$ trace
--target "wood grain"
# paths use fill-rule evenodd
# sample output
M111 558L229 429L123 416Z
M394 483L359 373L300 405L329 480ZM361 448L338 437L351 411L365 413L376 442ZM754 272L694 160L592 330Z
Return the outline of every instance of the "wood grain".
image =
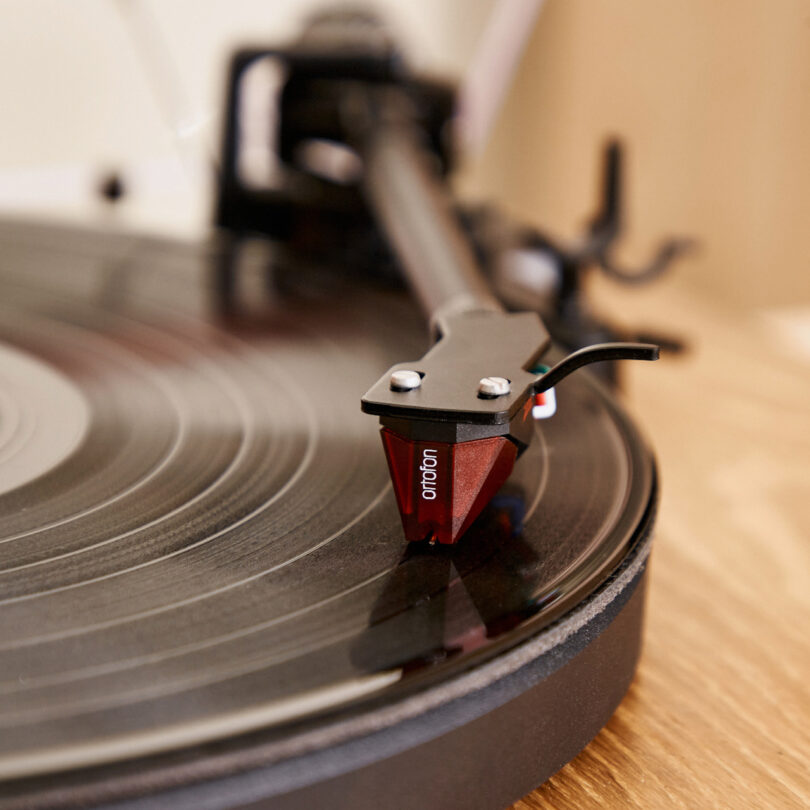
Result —
M810 806L810 366L810 357L792 353L759 311L726 309L720 302L705 300L677 280L640 293L597 284L594 293L603 306L633 326L650 326L688 337L692 349L684 356L626 368L626 397L655 447L661 469L663 497L653 558L644 651L636 681L611 722L583 752L545 785L514 806L515 810L606 807L795 808Z

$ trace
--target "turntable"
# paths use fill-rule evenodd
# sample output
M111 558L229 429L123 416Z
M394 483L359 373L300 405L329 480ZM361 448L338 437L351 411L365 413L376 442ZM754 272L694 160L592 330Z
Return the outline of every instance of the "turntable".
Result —
M383 39L369 49L336 37L329 17L289 50L243 50L234 59L217 215L220 236L205 246L86 230L6 223L0 229L0 729L0 807L372 807L439 807L494 808L515 801L572 759L607 721L630 684L639 655L645 583L657 494L654 459L608 385L588 372L566 373L587 360L649 355L651 348L622 341L581 349L604 326L572 312L573 286L528 330L537 340L506 360L508 393L474 392L471 406L432 401L430 381L480 374L476 359L502 350L501 335L522 335L514 309L515 281L493 257L489 215L459 211L448 200L441 175L453 162L444 134L453 99L445 87L413 79ZM291 169L283 189L256 189L238 178L238 102L242 76L251 63L267 57L282 60L288 75L281 100L280 153ZM494 439L509 444L514 464L495 480L479 470L472 495L464 461L444 504L453 520L429 512L431 479L386 460L376 416L411 447L460 447ZM518 249L549 251L568 277L600 256L616 233L617 149L609 153L606 215L593 226L589 250L575 255L521 230ZM324 175L323 142L334 152L337 127L366 166L362 179ZM485 343L448 350L464 317L498 318ZM416 369L422 400L389 381L404 363ZM261 278L263 299L245 302L238 289L251 272ZM530 415L553 383L557 412ZM417 480L427 503L408 507L409 487ZM265 237L258 260L244 248L258 233ZM424 140L397 140L405 128Z

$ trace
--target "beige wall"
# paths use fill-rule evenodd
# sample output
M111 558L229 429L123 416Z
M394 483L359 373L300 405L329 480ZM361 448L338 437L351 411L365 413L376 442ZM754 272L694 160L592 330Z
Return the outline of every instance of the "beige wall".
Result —
M682 0L675 2L628 0L547 0L516 83L483 160L470 173L464 186L499 199L520 215L563 234L573 234L591 209L599 144L612 132L625 136L628 147L628 236L621 254L627 259L644 259L659 236L669 233L695 235L702 243L702 252L677 270L695 277L708 290L738 300L779 304L810 300L810 2L803 0Z

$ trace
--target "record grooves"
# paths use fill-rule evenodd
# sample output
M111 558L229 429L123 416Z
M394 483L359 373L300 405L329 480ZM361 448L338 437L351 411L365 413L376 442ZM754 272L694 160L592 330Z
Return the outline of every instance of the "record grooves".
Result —
M310 806L339 779L355 779L344 806L365 806L378 779L395 779L387 769L406 756L416 765L444 737L447 752L477 744L452 734L498 715L591 654L618 674L565 744L581 747L608 717L629 683L638 649L643 577L655 499L653 461L633 427L601 387L583 374L560 384L558 415L543 423L512 477L458 548L434 549L405 544L375 424L359 410L359 395L393 362L425 350L424 323L404 294L348 277L311 280L306 269L275 266L271 307L228 321L212 310L208 276L212 249L124 237L8 224L0 227L0 616L0 778L0 807L67 806L130 800L161 807L158 791L173 789L174 806L233 806L275 796L277 806ZM532 773L446 777L454 798L469 783L469 807L513 799L548 774L565 746L534 756ZM498 745L491 762L521 762L516 752Z

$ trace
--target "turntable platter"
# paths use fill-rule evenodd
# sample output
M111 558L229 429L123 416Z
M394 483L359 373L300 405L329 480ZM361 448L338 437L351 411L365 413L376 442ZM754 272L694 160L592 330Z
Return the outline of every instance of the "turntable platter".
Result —
M655 492L653 462L635 431L606 393L585 374L560 385L558 415L537 424L538 439L519 461L514 475L456 550L406 546L374 419L360 413L359 396L392 362L423 353L427 339L423 322L404 294L347 277L311 283L306 271L281 273L262 313L224 321L212 307L208 276L211 248L90 233L5 224L0 231L0 778L8 780L8 807L120 800L208 784L209 793L177 793L177 806L223 806L290 792L358 768L341 745L425 717L422 734L363 754L362 767L458 728L461 718L441 720L435 708L491 686L536 659L573 637L609 605L616 616L642 579ZM246 793L217 793L213 780L310 761L297 776L270 776ZM600 726L627 686L625 675L600 710ZM626 652L630 675L638 644ZM523 773L513 789L523 790L529 776ZM483 697L479 714L496 704Z

